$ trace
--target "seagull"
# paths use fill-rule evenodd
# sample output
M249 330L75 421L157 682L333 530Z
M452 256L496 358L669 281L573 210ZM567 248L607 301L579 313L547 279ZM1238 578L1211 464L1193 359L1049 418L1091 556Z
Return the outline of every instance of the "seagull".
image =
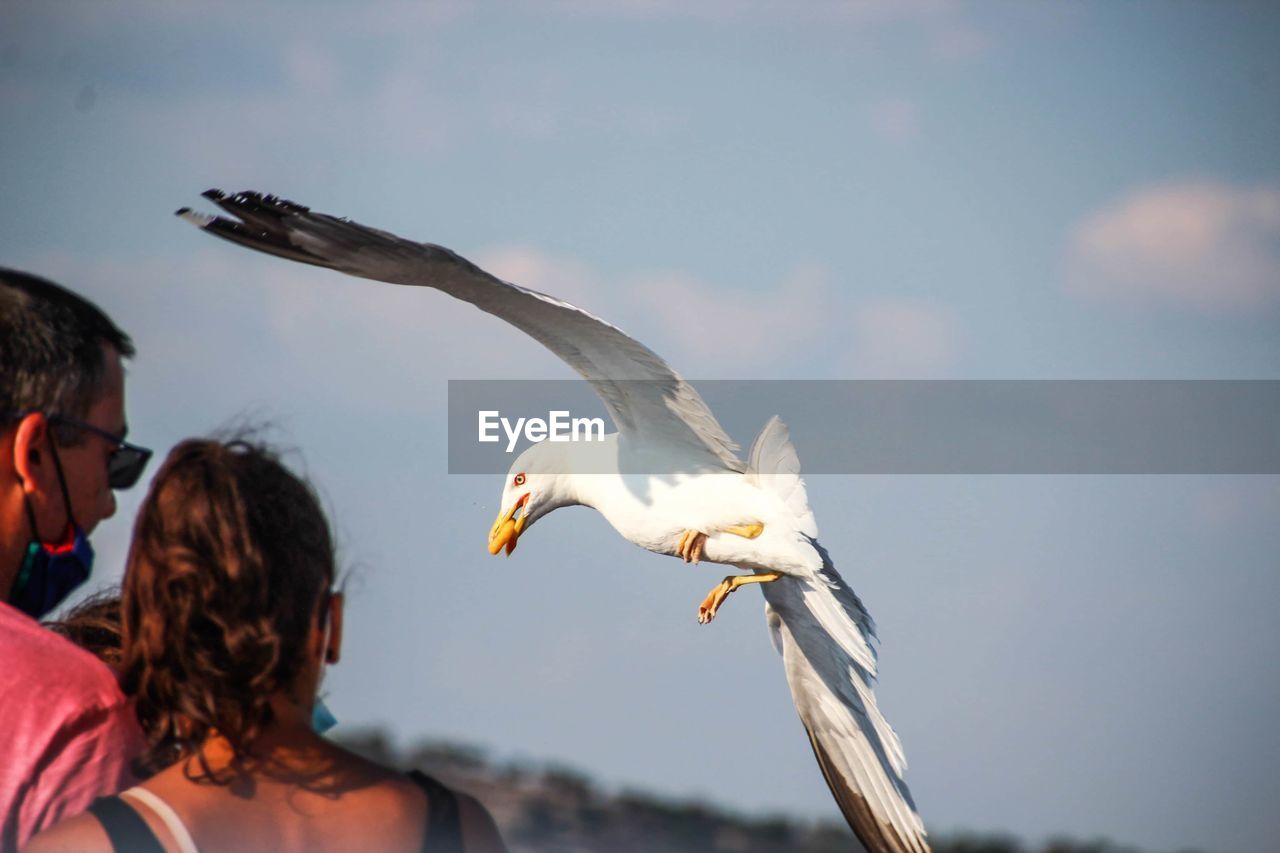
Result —
M698 622L710 623L731 593L745 585L759 585L765 600L766 623L821 772L851 829L871 853L928 853L925 828L903 779L906 763L900 740L878 709L873 691L877 662L874 623L862 603L839 574L821 543L787 427L776 415L766 423L744 460L699 394L657 354L610 323L553 296L502 281L445 247L408 240L257 191L227 194L215 189L202 194L234 218L204 215L183 207L176 214L211 234L265 253L387 283L435 288L510 323L543 344L591 384L618 429L602 442L536 442L519 455L505 478L499 514L488 534L488 551L511 553L534 522L559 507L583 505L599 511L623 538L650 551L695 563L706 560L743 571L726 576L698 605Z

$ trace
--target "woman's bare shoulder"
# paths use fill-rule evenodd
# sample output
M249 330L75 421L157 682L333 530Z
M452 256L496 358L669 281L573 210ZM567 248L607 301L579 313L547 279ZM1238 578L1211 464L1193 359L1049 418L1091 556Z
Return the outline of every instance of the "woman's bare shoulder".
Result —
M371 815L376 814L383 821L406 821L415 826L424 825L427 812L427 801L424 792L404 773L381 765L339 747L334 747L339 759L336 763L341 769L336 776L340 790L338 799L357 810Z
M346 779L351 788L372 795L422 805L425 801L423 792L407 774L377 763L337 745L333 745L336 767L341 768L337 775Z
M113 846L101 823L91 814L85 813L59 822L34 836L22 849L24 853L71 853L83 850L87 853L112 853Z

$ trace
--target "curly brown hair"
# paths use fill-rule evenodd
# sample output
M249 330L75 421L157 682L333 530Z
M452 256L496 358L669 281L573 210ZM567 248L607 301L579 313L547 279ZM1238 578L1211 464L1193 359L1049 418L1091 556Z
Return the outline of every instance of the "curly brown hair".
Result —
M252 756L253 742L273 720L271 695L291 687L305 659L307 639L335 577L335 553L329 526L313 488L286 468L273 450L245 439L184 441L171 451L155 477L137 517L123 584L123 687L136 698L137 716L149 744L138 765L139 772L153 772L194 754L213 730L228 740L240 764Z

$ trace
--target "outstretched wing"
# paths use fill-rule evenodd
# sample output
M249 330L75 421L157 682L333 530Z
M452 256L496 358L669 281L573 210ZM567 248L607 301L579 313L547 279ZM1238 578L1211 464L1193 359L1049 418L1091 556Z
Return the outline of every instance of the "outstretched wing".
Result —
M878 709L872 688L874 672L844 651L844 647L865 643L868 649L875 630L861 603L836 572L825 552L815 543L823 557L823 569L816 582L790 576L761 586L767 602L766 615L774 644L781 655L794 702L826 782L854 833L870 853L928 853L925 830L903 778L906 764L900 740ZM852 636L836 639L813 611L814 598L826 599L827 608L844 613L844 629Z
M203 194L237 219L206 216L184 208L176 213L212 234L259 251L361 277L397 284L433 287L512 324L540 342L591 383L619 430L647 444L675 446L707 457L708 464L743 472L735 446L698 393L654 352L609 323L559 299L500 280L444 247L412 241L343 219L310 211L304 206L250 191L229 196L216 189Z

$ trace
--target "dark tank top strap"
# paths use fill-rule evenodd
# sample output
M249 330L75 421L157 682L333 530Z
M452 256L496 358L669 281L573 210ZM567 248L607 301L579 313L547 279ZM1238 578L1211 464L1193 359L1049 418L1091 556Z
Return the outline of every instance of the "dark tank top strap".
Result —
M164 847L140 814L118 796L98 798L92 802L88 810L103 827L117 853L164 853Z
M428 796L428 818L426 835L424 839L423 850L432 853L464 853L461 824L457 797L453 791L432 777L425 774L418 770L413 770L407 774Z

